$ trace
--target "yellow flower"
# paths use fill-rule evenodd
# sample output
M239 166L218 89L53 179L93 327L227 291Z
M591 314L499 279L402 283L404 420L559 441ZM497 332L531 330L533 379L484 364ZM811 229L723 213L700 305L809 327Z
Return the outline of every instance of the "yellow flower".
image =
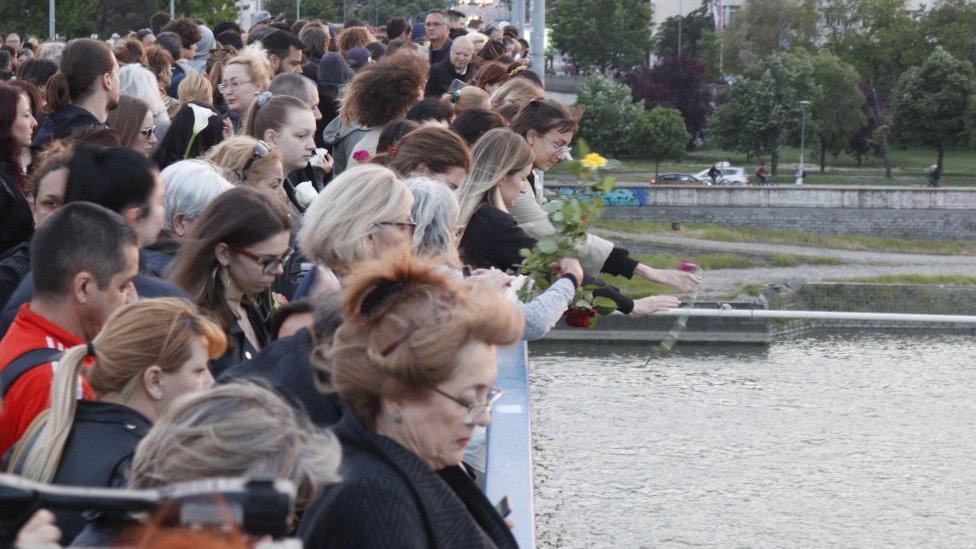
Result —
M594 152L586 155L581 161L581 165L586 168L591 169L596 169L604 167L607 163L607 159L603 157L599 154Z

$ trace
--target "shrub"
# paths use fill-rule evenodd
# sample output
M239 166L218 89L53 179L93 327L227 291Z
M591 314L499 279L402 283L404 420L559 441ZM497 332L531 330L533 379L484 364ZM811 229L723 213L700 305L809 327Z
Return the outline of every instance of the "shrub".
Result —
M580 133L592 149L606 156L614 156L627 155L632 149L629 143L631 126L644 109L633 101L630 88L609 78L598 75L586 79L577 92L577 105L585 109L580 125Z

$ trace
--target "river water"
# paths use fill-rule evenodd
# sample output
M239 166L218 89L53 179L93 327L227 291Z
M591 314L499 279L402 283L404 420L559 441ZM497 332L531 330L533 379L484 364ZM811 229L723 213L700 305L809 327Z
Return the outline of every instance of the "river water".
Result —
M644 367L648 347L535 343L530 348L537 539L541 547L904 547L908 546L973 547L976 543L976 340L971 336L863 334L824 334L798 337L763 348L712 346L682 347Z

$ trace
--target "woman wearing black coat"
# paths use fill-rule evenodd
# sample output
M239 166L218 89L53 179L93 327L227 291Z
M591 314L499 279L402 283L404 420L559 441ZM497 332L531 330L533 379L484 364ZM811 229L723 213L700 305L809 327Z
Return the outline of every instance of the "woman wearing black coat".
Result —
M26 193L27 178L26 173L30 157L30 144L32 135L37 123L32 114L28 94L8 85L0 85L0 255L17 245L30 239L34 228L34 224Z
M507 524L460 465L464 450L477 427L489 424L491 406L501 394L494 386L496 371L495 346L511 344L520 338L523 327L522 313L500 293L489 288L451 281L448 273L405 256L363 265L347 278L343 323L334 337L325 367L334 390L348 403L335 430L343 446L342 483L330 487L304 514L298 532L306 546L337 548L517 547L516 542Z

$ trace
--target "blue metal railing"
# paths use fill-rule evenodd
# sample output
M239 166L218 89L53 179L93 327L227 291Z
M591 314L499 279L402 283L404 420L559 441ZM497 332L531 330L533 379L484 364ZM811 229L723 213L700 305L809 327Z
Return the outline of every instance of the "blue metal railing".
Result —
M496 503L507 495L512 511L510 517L515 523L514 534L521 548L535 548L535 523L533 493L530 397L527 376L528 370L527 343L520 342L514 346L498 349L498 374L497 385L504 393L493 409L487 436L486 479L485 490L490 500Z

